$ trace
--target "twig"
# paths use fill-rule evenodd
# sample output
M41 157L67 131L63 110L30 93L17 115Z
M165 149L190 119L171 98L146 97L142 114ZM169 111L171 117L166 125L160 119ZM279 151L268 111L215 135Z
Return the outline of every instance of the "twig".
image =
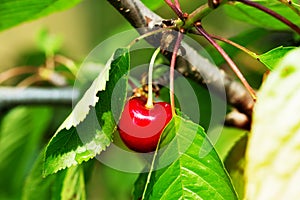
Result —
M182 12L179 0L174 0L174 3L178 10L182 13Z
M178 52L181 42L183 38L183 33L179 32L178 33L176 41L173 52L172 53L171 61L170 66L170 101L172 110L172 114L174 117L175 113L175 105L174 88L174 75L176 60Z
M175 13L180 19L183 19L183 14L180 8L180 5L178 1L176 1L174 5L174 2L173 4L171 0L164 0L168 5Z
M62 64L72 73L74 77L76 77L78 70L75 63L74 62L74 61L62 55L55 55L54 58L53 58L55 62Z
M215 42L212 38L202 27L201 23L200 22L195 24L195 28L199 31L199 33L203 35L215 48L222 56L235 73L238 77L242 83L246 88L254 100L256 100L256 97L255 92L244 77L236 65L228 55L219 44Z
M212 35L214 34L209 34L212 38L223 42L235 47L239 49L253 58L259 61L259 57L256 53L245 47L229 39L221 37L222 36ZM203 35L198 32L199 31L194 30L190 30L189 33L195 34L203 36Z
M235 42L233 42L233 41L226 38L225 38L215 35L210 34L210 36L214 39L224 42L239 49L253 58L257 60L259 60L259 56L255 53L247 48Z
M38 69L37 67L29 66L19 66L21 67L16 67L8 70L1 73L0 74L0 84L9 79L23 74L31 73L35 73L39 70Z
M32 75L26 78L20 82L18 83L17 87L27 87L34 84L35 83L45 81L40 75L36 74Z
M213 9L208 5L208 3L207 3L205 4L204 4L191 13L185 21L184 28L186 29L188 29L194 26L192 25L198 21L201 21L203 18L204 17L208 15Z
M135 44L141 40L151 36L153 35L161 32L165 30L163 29L155 29L157 30L150 31L141 35L133 40L134 41L131 41L127 47L130 48Z

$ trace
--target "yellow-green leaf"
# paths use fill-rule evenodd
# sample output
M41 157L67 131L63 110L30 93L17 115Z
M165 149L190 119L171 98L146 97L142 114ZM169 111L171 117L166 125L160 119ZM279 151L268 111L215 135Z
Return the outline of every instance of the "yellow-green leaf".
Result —
M300 179L300 84L300 64L299 60L300 54L299 48L288 53L275 69L269 76L259 91L257 103L254 110L252 130L246 155L247 162L246 169L247 182L246 189L246 199L251 200L299 199L300 195L299 185Z

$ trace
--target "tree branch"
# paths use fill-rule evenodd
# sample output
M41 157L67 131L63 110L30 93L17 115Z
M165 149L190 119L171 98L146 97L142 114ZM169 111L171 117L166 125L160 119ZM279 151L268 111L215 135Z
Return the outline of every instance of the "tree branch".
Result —
M26 88L14 87L0 87L0 111L13 106L22 105L43 105L47 104L52 105L72 105L73 100L75 102L79 97L79 91L72 88L44 88L30 87Z
M182 46L186 52L186 54L177 58L176 65L176 69L185 76L190 78L202 85L206 87L211 86L217 94L222 94L222 88L225 87L227 102L237 109L238 111L247 115L251 120L252 111L254 103L251 97L244 87L240 83L233 80L221 70L204 58L199 55L194 49L187 44L183 42ZM56 88L52 89L48 88L28 88L0 87L0 111L8 107L19 105L46 104L54 104L59 105L64 104L71 105L73 100L79 99L79 92L75 91L71 88ZM138 0L108 0L132 25L134 27L139 28L140 35L146 33L154 29L154 24L160 25L164 24L164 20L145 6ZM147 41L151 43L151 39ZM152 43L156 46L158 44ZM162 33L160 36L163 37Z
M209 85L212 86L217 94L221 92L222 83L224 83L225 87L227 101L240 112L246 114L250 119L252 115L252 110L254 105L254 101L247 91L240 83L233 80L226 74L221 70L220 70L214 65L207 61L202 57L190 46L183 42L182 45L186 51L185 58L179 57L177 61L176 69L185 76L190 78L196 81L200 84L205 86ZM150 22L154 22L156 24L163 24L163 19L156 14L150 10L143 4L138 0L108 0L108 2L112 4L131 24L133 27L140 28L144 28L139 33L144 33L148 31L152 30L153 26ZM188 62L195 61L191 63L199 63L203 61L205 62L200 65L194 65Z

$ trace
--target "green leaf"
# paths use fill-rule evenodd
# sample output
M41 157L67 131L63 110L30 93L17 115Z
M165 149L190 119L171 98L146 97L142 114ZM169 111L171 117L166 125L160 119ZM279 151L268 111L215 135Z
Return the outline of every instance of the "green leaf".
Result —
M61 47L62 42L62 38L56 35L51 35L47 30L43 29L44 30L41 30L38 36L37 40L39 48L45 53L47 57L49 56L53 56Z
M61 199L64 200L74 199L75 200L84 200L86 199L85 190L85 185L84 178L83 169L81 165L77 166L74 166L70 168L67 170L65 178L63 182L63 186L61 195Z
M20 195L22 184L28 171L32 166L35 159L38 154L43 136L50 122L52 115L52 110L46 107L25 107L21 106L10 110L10 111L2 120L0 132L0 172L1 176L0 183L0 196L7 195L13 198L11 195L16 196Z
M85 199L85 188L83 172L83 166L79 165L80 166L74 166L53 175L43 178L42 174L43 162L43 154L40 155L26 180L23 190L22 200L27 200L50 199L60 199L64 200L75 199Z
M143 191L147 181L148 173L140 173L137 179L134 184L133 196L133 200L140 200L143 194Z
M237 2L229 2L231 3L224 6L227 14L232 17L239 20L255 25L260 27L267 28L275 30L286 30L286 29L290 30L290 28L275 18L257 9L241 3ZM256 2L280 14L288 19L292 22L298 25L300 25L300 19L299 15L298 15L287 6L283 4L279 1L271 0L254 0L254 2Z
M67 9L79 3L82 0L42 0L44 1L36 0L2 0L0 4L0 31L30 20L32 20L49 14L55 12Z
M118 120L122 109L126 99L127 80L128 78L127 74L130 66L128 49L118 49L108 63L104 69L94 81L91 86L86 92L82 98L77 104L72 112L60 127L50 141L46 149L45 156L44 171L44 175L48 175L70 166L79 164L94 157L106 148L111 142L112 138L112 134L116 127L116 123L115 120ZM113 91L117 91L118 95L116 99L112 99L112 95Z
M257 199L298 199L300 195L300 191L297 183L300 183L300 150L299 146L300 142L300 117L299 113L300 107L300 65L299 61L300 53L300 49L298 48L287 54L265 81L258 93L257 101L254 110L253 117L252 132L250 136L246 157L247 162L246 171L246 178L247 182L246 191L246 199L252 200Z
M227 157L229 152L231 152L231 149L234 148L234 147L238 141L246 135L247 135L247 131L240 129L239 129L232 127L223 127L221 134L218 139L214 147L218 153L219 156L224 162ZM214 132L212 131L211 131L212 133Z
M274 68L278 63L284 56L284 55L290 51L295 49L297 47L286 47L280 46L265 53L261 55L259 55L259 58L262 63L271 70L275 69Z
M237 192L240 199L244 199L245 185L244 173L245 165L245 154L247 143L248 136L243 136L245 137L240 138L240 140L235 143L235 144L228 154L224 163L227 170L231 178L233 185Z
M158 0L156 1L150 0L142 0L142 1L149 9L154 10L155 10L164 5L166 3L162 0Z
M91 175L90 179L86 185L88 193L87 195L87 199L99 199L104 200L109 199L114 200L112 199L119 200L129 200L131 195L133 185L135 180L139 175L136 173L130 173L122 171L110 167L103 164L96 160L93 169L90 169Z
M43 154L42 152L38 158L37 158L35 163L29 174L26 179L23 190L22 199L23 200L28 200L49 199L60 199L60 191L52 189L54 188L61 188L62 186L61 181L65 176L65 172L67 171L62 171L54 175L44 178L42 177L43 167Z
M166 165L169 161L173 161L170 164L149 174L150 178L150 183L146 185L145 199L210 199L238 199L232 185L229 177L222 163L213 147L208 140L202 127L178 116L175 116L164 131L160 145L161 150L157 156L154 166L159 167Z

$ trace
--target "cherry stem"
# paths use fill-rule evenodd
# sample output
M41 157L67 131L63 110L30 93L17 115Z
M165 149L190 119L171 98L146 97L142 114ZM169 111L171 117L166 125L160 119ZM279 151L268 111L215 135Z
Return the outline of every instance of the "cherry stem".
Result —
M291 21L270 9L263 6L255 2L248 0L237 0L237 1L249 6L256 8L272 16L282 22L288 26L292 29L299 34L300 34L300 28L295 24L291 22Z
M196 22L198 23L195 23L195 27L199 32L201 34L205 37L207 41L211 43L215 48L222 56L228 64L238 77L242 83L248 91L254 100L256 100L256 96L255 92L251 86L249 84L234 62L233 61L229 56L217 42L204 30L200 22Z
M153 96L152 92L153 94L152 81L153 73L154 63L157 56L160 51L160 47L158 47L153 54L150 61L148 75L148 93L147 102L145 106L145 107L149 109L153 108Z
M175 112L175 105L174 88L174 74L177 54L180 46L180 44L183 38L183 34L180 30L180 32L178 32L177 40L176 41L172 55L170 66L170 101L172 112L173 117L176 113Z
M175 14L181 19L185 18L183 17L183 13L180 8L180 5L178 0L175 0L175 4L170 0L164 0L175 13Z

